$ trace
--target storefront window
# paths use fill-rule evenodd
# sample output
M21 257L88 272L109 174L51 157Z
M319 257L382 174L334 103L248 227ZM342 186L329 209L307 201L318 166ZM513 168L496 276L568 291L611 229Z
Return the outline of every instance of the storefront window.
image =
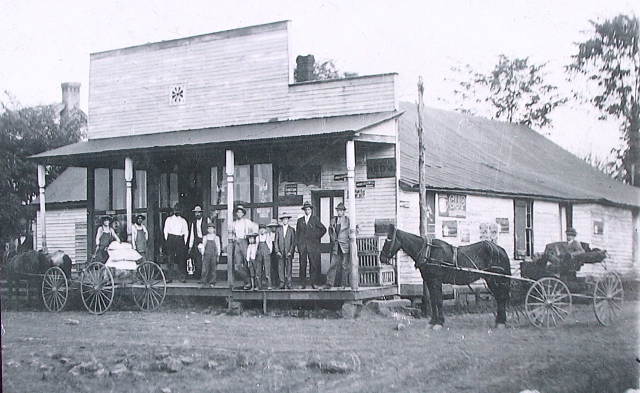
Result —
M272 165L270 164L258 164L254 166L254 176L253 180L254 192L254 198L253 202L258 203L267 203L272 202L273 198Z
M146 171L137 170L139 171L135 171L135 183L133 207L137 209L140 208L147 208L147 180Z
M164 173L160 175L160 184L159 188L160 200L160 208L169 208L173 206L178 203L178 178L176 173Z
M113 190L112 199L112 209L117 210L126 209L126 195L125 176L124 178L125 171L122 169L113 169L112 172L112 192Z
M96 210L104 211L105 210L109 210L110 206L109 201L110 203L110 193L109 189L110 189L109 169L103 168L96 168L94 171L95 202L94 206Z
M250 185L250 165L236 165L234 169L234 199L237 203L241 203L246 204L251 202Z

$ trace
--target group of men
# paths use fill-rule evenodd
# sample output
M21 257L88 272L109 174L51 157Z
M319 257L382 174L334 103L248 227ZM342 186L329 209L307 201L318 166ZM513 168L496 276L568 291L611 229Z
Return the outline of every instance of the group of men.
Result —
M321 238L327 233L327 229L317 216L313 215L313 207L308 201L301 206L305 214L297 220L295 229L289 225L290 214L279 215L280 223L273 219L268 225L255 223L247 217L245 208L241 205L237 205L234 210L235 219L231 225L231 237L228 242L227 257L232 263L235 273L244 283L243 289L252 289L261 288L262 281L266 278L266 288L271 290L273 282L280 289L292 289L292 264L296 248L299 254L301 288L328 289L334 286L345 287L349 285L350 262L349 253L349 240L350 222L345 214L346 208L342 202L336 206L336 216L331 219L328 230L332 245L331 260L325 282L321 277ZM196 206L193 210L194 220L189 224L182 216L177 204L164 224L165 253L168 257L169 281L174 278L186 283L187 273L186 259L191 258L194 264L194 277L199 278L202 272L202 256L198 247L213 225L200 206ZM275 263L275 279L271 279L271 270ZM340 282L336 282L337 276L341 277ZM307 279L307 267L310 274Z

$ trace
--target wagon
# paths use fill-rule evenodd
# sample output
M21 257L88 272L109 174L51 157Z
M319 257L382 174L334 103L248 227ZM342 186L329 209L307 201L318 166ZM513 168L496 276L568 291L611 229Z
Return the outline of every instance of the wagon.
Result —
M51 267L44 274L42 283L41 292L45 307L51 312L60 312L66 305L70 292L79 291L84 306L90 313L98 315L107 312L113 303L116 292L129 289L136 304L142 311L152 311L156 309L162 304L166 294L166 280L162 269L155 263L151 261L135 262L142 259L139 253L132 249L129 243L121 243L117 245L109 245L109 260L105 263L90 261L87 265L79 268L68 277L60 267Z
M535 257L533 261L521 263L521 278L512 278L525 281L531 284L524 297L524 313L529 321L535 326L542 328L555 326L570 315L574 299L585 299L591 302L596 318L601 325L608 326L614 323L624 300L624 291L621 279L616 273L607 270L606 261L608 254L601 250L590 250L588 243L581 243L586 253L573 256L554 252L562 242L547 244L545 252ZM604 274L598 277L578 277L576 274L584 264L601 264Z

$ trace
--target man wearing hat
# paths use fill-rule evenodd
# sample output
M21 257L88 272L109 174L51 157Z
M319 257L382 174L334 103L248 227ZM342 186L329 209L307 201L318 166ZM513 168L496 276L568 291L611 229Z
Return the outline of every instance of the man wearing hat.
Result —
M335 208L337 215L332 218L330 222L329 231L332 247L330 262L330 266L328 270L326 283L323 289L329 289L336 284L335 280L338 273L340 273L341 281L341 287L346 287L349 282L350 265L349 238L350 223L348 218L345 214L346 209L345 205L341 201Z
M140 214L135 217L135 221L132 227L132 245L135 250L142 256L143 260L147 260L147 253L148 231L146 227L143 223L145 216Z
M194 277L199 280L199 283L202 284L201 276L202 272L202 256L197 247L202 243L202 239L207 232L207 226L210 221L209 217L203 219L204 211L200 206L195 206L193 210L194 218L189 227L189 232L187 241L189 249L189 256L193 259L195 271L194 272Z
M248 243L247 236L250 234L257 233L258 229L258 225L249 219L245 217L246 211L243 206L239 204L236 207L234 211L236 218L232 224L233 238L229 240L233 246L233 263L236 273L240 276L244 283L244 289L251 289L250 275L247 263L247 251Z
M96 250L94 254L94 261L105 262L107 261L108 257L107 249L110 243L114 241L120 241L120 240L114 229L110 226L113 221L113 216L105 215L100 217L102 224L97 230L95 242L96 242Z
M326 232L326 228L322 223L318 217L312 214L313 207L308 201L303 204L302 208L304 215L298 219L296 227L296 243L300 257L300 279L302 284L301 289L305 289L307 281L306 277L307 263L309 264L309 273L311 286L314 290L320 285L321 263L321 259L320 240Z
M271 248L270 262L271 270L271 276L274 287L279 287L283 282L279 280L278 272L277 268L278 263L278 259L276 255L274 243L275 241L275 234L280 225L276 219L272 219L266 226L268 230L267 232L270 240Z
M570 227L566 230L567 242L567 251L572 257L579 254L586 253L582 246L580 242L576 240L577 232L574 228Z
M181 215L180 207L177 203L170 212L171 215L165 219L164 228L163 232L166 246L166 253L169 259L167 263L170 277L166 282L171 282L173 278L179 278L182 283L186 282L186 254L188 230L188 225L185 219Z
M276 230L274 245L274 250L278 259L277 265L279 289L292 289L292 261L295 248L295 229L289 226L289 221L292 215L286 214L281 214L280 219L282 222L282 226L279 226Z

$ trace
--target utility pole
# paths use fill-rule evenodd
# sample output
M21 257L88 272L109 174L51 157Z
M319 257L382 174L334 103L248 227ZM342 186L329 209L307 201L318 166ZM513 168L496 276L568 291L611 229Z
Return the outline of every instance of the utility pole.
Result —
M423 120L422 122L424 106L423 98L424 90L423 81L421 77L419 77L418 84L418 97L417 110L418 116L417 123L418 145L418 154L419 158L418 162L419 170L419 197L420 219L420 236L426 240L427 235L427 225L428 213L426 195L426 175L425 156L426 150L424 140ZM429 298L429 292L426 283L423 279L423 287L422 310L423 315L427 315L428 307L430 303Z

